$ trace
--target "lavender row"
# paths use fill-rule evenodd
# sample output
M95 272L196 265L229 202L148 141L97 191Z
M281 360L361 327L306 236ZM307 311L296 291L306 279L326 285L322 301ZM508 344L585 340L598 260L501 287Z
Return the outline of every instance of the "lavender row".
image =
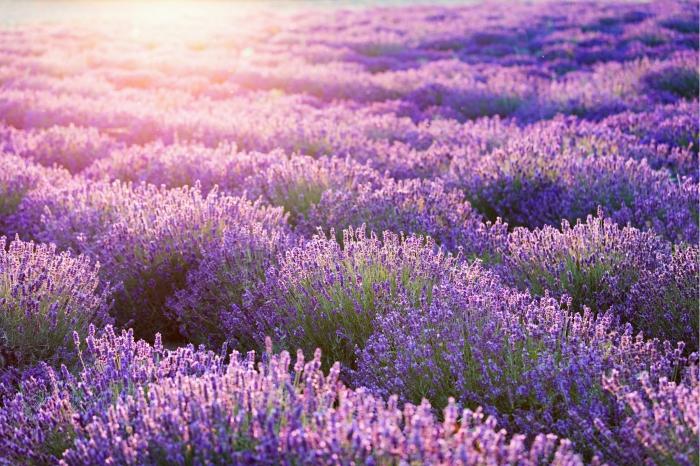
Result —
M64 464L102 464L109 461L124 464L155 464L164 461L174 464L276 463L301 460L315 464L360 461L370 464L405 461L436 464L540 464L571 465L582 464L582 458L574 454L572 443L552 435L537 435L528 449L524 446L525 437L517 434L508 440L506 430L497 430L495 418L486 418L482 410L463 409L451 398L438 423L427 400L418 405L405 404L402 411L396 396L384 402L363 389L349 390L339 379L339 367L336 363L327 374L321 370L321 353L318 349L308 363L299 350L294 365L288 352L272 353L272 340L266 339L262 360L256 363L254 351L243 357L236 351L229 358L191 346L174 351L164 350L158 335L154 345L134 341L131 331L117 335L110 326L97 334L93 326L84 342L75 335L83 367L76 376L63 368L58 373L44 364L41 375L25 382L20 393L4 395L4 405L0 410L1 443L7 454L3 461L57 462ZM692 464L692 436L698 433L692 421L692 409L697 407L698 388L693 365L689 385L677 385L664 379L654 383L645 372L642 381L645 392L633 392L626 402L634 406L634 414L624 421L628 429L647 419L654 399L653 412L662 423L652 443L639 431L625 439L626 452L646 459L650 453L683 464ZM620 371L613 371L612 378L602 380L610 397L623 396L630 387L621 384ZM593 464L600 464L600 457L593 457Z
M178 150L177 131L160 136L175 148L154 144L126 148L115 142L113 137L99 132L95 127L56 126L46 129L21 130L11 127L3 127L3 150L28 158L49 167L56 163L75 173L88 167L89 177L105 176L124 180L141 180L171 186L213 176L210 172L223 170L221 159L241 149L251 151L282 149L286 154L301 153L316 157L324 155L349 156L361 162L372 161L374 166L400 178L440 175L453 156L468 149L483 154L528 135L545 133L550 141L598 155L617 155L638 160L646 158L654 169L666 167L678 175L697 179L698 117L697 102L680 101L671 105L661 105L642 113L622 112L595 124L572 116L523 127L517 126L512 120L484 119L461 124L453 120L436 120L416 124L401 115L401 105L383 104L357 108L337 106L318 109L297 100L290 100L285 108L276 107L274 116L269 109L259 114L260 108L245 115L247 129L237 125L237 134L228 134L215 138L203 137L205 143L216 146L220 140L230 138L238 143L223 142L221 151L211 152L192 144ZM207 170L186 175L170 174L173 157L194 157L193 150L199 159L213 159ZM265 129L253 139L252 126L262 129L261 124ZM196 164L188 162L181 164L187 169Z
M175 289L187 289L188 273L208 255L214 263L227 261L232 251L221 250L227 231L239 228L270 232L287 244L311 238L319 227L325 234L333 230L342 247L344 228L362 225L375 232L391 231L432 237L443 250L462 254L467 260L480 259L504 269L503 275L540 273L539 266L526 261L522 267L509 259L521 255L515 242L531 232L517 229L511 234L497 215L492 223L487 217L495 211L480 197L474 203L488 215L484 216L464 200L465 194L441 180L395 180L349 160L284 157L269 162L269 167L255 175L245 175L260 166L257 156L232 154L244 169L243 173L227 172L230 180L245 179L228 185L232 190L244 193L243 197L220 195L215 187L205 196L199 186L168 189L152 185L88 180L64 175L49 183L50 175L63 172L27 165L8 179L8 212L3 218L7 233L56 245L61 249L87 254L103 264L102 278L118 287L117 306L121 324L136 318L148 329L150 319L162 326L171 321L163 316L163 306ZM623 231L633 231L645 249L633 248L627 255L642 263L628 266L636 272L653 271L671 256L669 239L676 242L677 258L697 236L697 226L690 222L697 216L697 190L689 179L680 185L634 161L580 156L578 160L622 172L602 186L573 185L570 193L554 190L551 184L529 186L519 178L520 192L506 186L499 188L512 197L499 200L497 180L483 186L490 191L495 208L533 205L528 214L530 228L545 224L543 232L551 236L560 234L550 226L556 217L536 217L536 207L546 202L544 213L551 213L557 202L564 206L563 214L573 219L599 209L602 199L608 198L604 208L612 223L632 225ZM523 153L515 162L524 164L541 163L532 151L543 144L522 139ZM549 278L545 287L534 281L523 284L541 297L545 290L553 292L560 287ZM637 279L623 277L628 282L604 285L623 298ZM598 303L584 302L595 310L609 308L621 298L606 297ZM560 250L571 251L575 237L567 232L565 223ZM478 165L463 173L478 181ZM580 177L580 165L566 168L573 176ZM559 158L556 151L546 163L552 169ZM495 150L488 159L502 153L512 157L514 152ZM28 187L34 172L38 178L34 190ZM671 337L693 342L691 333L683 329L686 337ZM593 171L599 184L608 174ZM529 243L541 242L542 236L535 232ZM637 176L624 172L636 166ZM624 235L615 240L623 244L628 240ZM247 201L246 192L259 201ZM269 256L278 257L286 247ZM568 181L554 176L553 182ZM477 191L468 185L467 194ZM506 218L516 218L511 210Z
M426 153L438 174L430 179L398 179L350 159L297 157L289 158L279 151L264 154L238 151L229 145L211 149L196 145L152 145L120 150L88 167L80 176L72 178L53 168L48 170L8 155L2 157L16 167L3 175L2 187L7 193L2 219L5 235L18 233L78 251L75 241L82 232L90 240L97 239L92 227L75 225L54 233L39 233L55 218L81 215L99 217L87 222L115 223L119 214L109 203L115 189L127 190L123 196L131 198L130 182L147 182L178 189L196 185L206 194L218 187L223 194L248 197L276 207L283 207L296 234L310 238L319 227L338 230L367 223L370 229L429 235L454 253L461 245L468 255L484 253L488 243L498 244L501 226L489 238L479 238L482 224L537 227L559 225L564 218L571 223L596 212L599 205L620 225L630 225L676 243L698 242L698 183L689 177L673 177L666 168L654 170L645 159L635 160L632 150L628 154L598 155L583 141L571 142L561 122L533 129L514 141L507 141L485 154L475 147L451 152L431 148ZM61 179L48 184L30 181L57 177ZM85 206L73 205L75 196L84 197ZM114 188L109 181L115 179L121 188ZM87 206L97 201L96 210Z
M597 65L592 71L572 73L557 81L529 78L514 70L486 70L483 78L468 65L453 61L443 61L427 64L420 70L408 72L408 76L382 77L387 82L370 102L400 99L403 114L417 121L436 118L467 119L493 115L510 116L526 121L550 118L559 113L579 115L588 118L602 118L625 110L642 111L652 105L678 100L678 92L690 99L697 94L695 68L697 52L680 52L665 61L641 60L624 64L614 63ZM302 84L279 95L283 83L272 83L268 89L246 92L232 99L214 100L179 95L175 92L158 93L146 90L122 90L110 92L95 92L99 97L68 93L54 85L40 90L5 85L0 93L0 119L13 126L26 129L68 125L93 126L126 142L141 143L159 139L196 139L210 144L230 140L245 145L257 120L265 126L273 125L283 114L295 119L294 110L275 109L278 117L269 122L260 114L269 113L271 103L278 107L294 106L298 99L293 94L311 94L312 84ZM345 73L347 83L340 82L328 91L336 99L352 99L369 91L352 87L368 81L357 75L356 69L327 71L327 79L336 84ZM237 123L234 128L220 120L226 114L226 121L245 119L252 113L259 115L254 121ZM312 98L309 103L324 106L323 99ZM301 80L298 70L290 69L289 73ZM687 74L689 83L676 81ZM87 84L80 82L75 86L83 90ZM254 77L256 82L264 78Z

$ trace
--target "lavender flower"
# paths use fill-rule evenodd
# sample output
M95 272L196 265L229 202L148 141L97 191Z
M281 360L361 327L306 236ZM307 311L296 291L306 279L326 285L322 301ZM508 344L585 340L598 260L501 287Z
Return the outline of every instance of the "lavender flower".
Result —
M667 341L662 347L657 340L644 340L641 334L633 338L631 327L617 328L610 313L595 318L587 307L581 314L571 312L566 306L548 296L533 302L529 296L503 286L494 276L477 268L472 270L469 278L455 283L443 283L433 288L431 302L411 303L401 295L385 303L369 326L375 331L357 351L357 368L352 375L353 384L366 387L381 397L396 392L401 401L410 402L426 398L437 407L453 397L467 407L482 406L485 413L495 417L512 432L522 433L530 438L545 431L551 431L572 441L577 451L589 458L597 456L605 460L615 458L602 453L597 443L596 424L606 425L612 441L620 441L629 433L619 427L624 419L624 411L615 398L605 391L600 379L614 368L626 383L639 387L634 375L646 370L653 381L672 376L680 363L684 364L682 343L674 350Z
M179 332L191 341L218 347L225 341L235 348L256 348L269 330L279 323L269 309L270 298L276 294L276 269L279 256L295 243L293 237L289 235L284 222L263 224L255 219L240 218L228 226L219 242L209 246L197 264L187 276L187 286L177 292L167 300L168 312L180 323Z

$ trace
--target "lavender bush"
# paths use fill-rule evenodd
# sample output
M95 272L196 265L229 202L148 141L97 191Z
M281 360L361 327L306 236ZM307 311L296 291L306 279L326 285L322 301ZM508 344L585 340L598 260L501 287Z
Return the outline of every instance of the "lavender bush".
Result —
M282 161L260 174L250 181L253 197L257 194L273 205L283 206L290 215L290 224L301 233L311 236L315 233L318 226L328 225L328 218L319 218L324 213L317 213L317 206L328 191L333 192L339 191L349 199L345 202L351 204L364 191L373 191L381 187L383 179L379 173L373 170L367 165L360 165L350 160L344 160L322 158L317 161L309 157L293 157L288 161ZM346 211L350 206L341 207L334 203L330 207L337 207L340 212ZM326 216L333 220L333 212L327 212Z
M0 233L7 234L21 232L24 237L27 232L21 228L17 228L11 218L26 197L32 190L44 185L65 183L70 179L67 173L60 169L44 169L15 155L0 153L0 160L4 168L0 174Z
M672 241L696 242L698 237L698 205L697 183L687 178L674 181L666 170L653 170L644 159L640 161L619 155L609 155L611 148L603 148L603 155L588 154L591 148L579 140L574 143L559 131L551 131L559 125L533 127L525 136L484 156L470 151L452 160L448 178L451 184L463 190L473 206L489 220L504 219L511 227L522 226L532 229L546 225L559 225L563 218L573 222L594 213L600 205L619 223L630 223L637 228L652 230Z
M142 196L125 211L99 242L104 263L105 276L121 286L115 294L115 309L118 322L123 324L132 320L136 334L152 336L160 329L171 338L177 334L177 326L186 322L172 322L164 308L168 297L186 285L188 272L195 267L203 252L219 242L228 226L257 222L269 228L278 224L283 212L278 208L263 208L257 203L252 203L245 198L218 196L215 190L203 197L198 187L169 190L148 186Z
M642 270L637 282L631 287L624 303L617 306L617 311L625 321L634 322L635 326L650 336L673 341L685 341L689 352L698 352L698 315L695 311L698 307L699 294L698 287L700 261L697 246L684 246L676 249L673 253L662 256L659 267L649 270Z
M11 367L20 368L44 361L52 363L75 363L73 335L87 335L88 325L94 323L100 325L111 322L108 312L110 290L109 286L101 285L98 276L99 264L92 265L89 259L83 256L75 257L66 252L57 255L55 246L37 245L16 240L7 245L5 236L0 238L0 371Z
M212 347L219 347L224 341L232 348L258 348L266 333L277 324L276 316L269 312L270 298L275 293L276 269L279 257L283 251L293 244L293 239L285 229L282 221L277 225L269 225L267 229L261 222L240 219L227 227L219 243L210 245L196 265L187 276L187 286L175 292L174 296L168 298L167 305L170 314L178 321L180 334L197 343L205 343Z
M506 289L492 277L477 271L472 279L461 284L435 286L430 303L412 304L403 299L388 302L371 325L375 331L359 354L354 382L386 397L390 393L400 393L401 400L411 402L426 397L439 406L452 396L467 407L481 406L511 430L532 436L550 430L574 441L576 448L589 458L599 451L594 426L601 423L607 427L611 438L621 441L629 432L620 429L624 416L615 399L605 392L601 378L615 368L628 383L635 383L634 376L643 370L649 371L653 380L672 376L679 362L683 364L683 344L673 351L668 341L662 350L658 340L644 341L641 334L633 338L630 327L617 330L609 313L595 318L588 308L581 315L560 307L560 302L547 296L542 300L531 302L529 296Z
M69 250L75 253L89 253L97 241L105 235L110 226L118 221L122 212L139 200L139 193L145 190L143 186L134 188L132 184L87 181L74 177L63 185L43 184L27 194L8 221L12 228L37 241L56 244L59 248Z
M687 60L685 55L679 54L672 57L656 70L650 71L643 77L648 87L653 90L665 94L670 94L668 99L673 100L678 97L689 99L693 99L697 97L700 92L700 82L695 68L691 63L695 56L690 55L691 60Z
M34 191L20 207L20 211L13 219L18 228L40 218L40 227L33 227L37 238L80 253L84 253L101 261L103 278L115 284L115 316L121 325L133 320L132 324L139 335L154 335L157 330L167 331L170 338L177 335L177 323L169 320L164 309L166 298L176 290L185 286L187 274L208 247L217 243L228 226L241 222L258 221L267 226L277 225L282 215L281 209L264 207L240 197L219 196L215 188L204 198L199 187L170 189L143 184L135 186L118 182L112 183L98 181L85 183L75 182L64 188L49 186Z
M274 165L258 178L248 181L256 187L251 190L252 195L258 193L271 204L284 206L290 217L290 222L295 232L310 238L321 227L325 232L332 228L338 232L336 238L342 244L342 229L365 224L370 231L381 232L388 230L407 234L428 235L449 251L456 252L460 246L467 256L495 257L497 248L505 239L505 226L500 222L486 224L464 199L463 192L447 189L441 179L420 181L416 180L396 180L381 175L367 166L357 164L349 160L325 159L314 160L307 158L294 157L289 161Z
M279 161L285 155L279 151L274 151L268 154L238 152L235 145L222 144L215 149L208 148L200 144L188 144L182 143L165 145L161 141L141 146L131 146L127 149L117 150L108 157L94 162L82 174L89 179L128 182L153 184L157 186L164 185L170 188L193 186L199 181L203 193L208 194L216 185L222 193L242 195L246 187L245 180L264 168Z
M120 402L107 412L107 417L91 422L76 440L74 449L65 452L62 464L93 464L111 460L128 463L156 464L162 461L178 464L203 461L215 464L254 462L268 464L297 461L314 463L361 461L367 464L402 461L438 464L537 464L542 461L550 461L554 464L581 464L566 441L558 443L555 435L539 436L528 452L519 435L507 442L504 430L497 431L493 418L485 419L481 412L461 411L452 403L446 406L444 423L435 422L427 402L418 406L406 405L401 412L394 397L385 403L362 391L347 390L338 381L337 363L327 377L320 369L320 351L313 359L305 364L302 352L298 354L293 378L289 371L291 359L288 353L269 355L269 364L255 369L250 354L247 362L234 355L225 375L169 379L151 386L148 398L141 392ZM207 426L192 424L183 432L182 427L191 418L207 419ZM187 403L188 398L205 392L205 403ZM193 448L184 449L179 440L184 434L192 439ZM174 409L168 405L184 398ZM249 404L246 399L257 400Z
M656 269L663 263L664 258L657 255L670 254L670 246L649 233L645 233L630 227L621 228L599 210L597 217L588 216L586 223L578 222L573 228L564 220L561 231L547 226L531 231L521 228L516 229L508 238L507 252L503 256L505 266L503 274L508 282L524 291L528 290L533 296L543 296L548 292L555 298L569 300L576 312L587 306L595 313L609 309L624 302L632 286L640 280L643 274L655 274Z
M133 339L133 331L116 333L110 324L98 333L94 326L90 325L85 339L76 333L72 338L80 359L78 374L71 373L63 364L58 372L44 363L39 373L23 382L20 389L15 393L4 391L0 416L0 444L4 463L57 463L65 450L71 446L81 426L116 402L120 396L132 395L157 381L178 376L195 375L201 376L206 373L223 373L223 362L221 357L209 351L196 350L191 345L173 352L163 349L160 333L156 335L154 346Z
M354 368L357 348L362 348L372 332L371 322L382 308L380 303L396 295L402 295L411 301L430 300L434 285L465 272L458 266L456 257L436 251L433 239L414 236L406 237L385 232L381 242L374 232L368 236L364 226L356 230L351 228L343 231L343 249L333 236L329 240L321 233L304 246L287 251L279 267L278 285L281 292L274 305L281 320L280 337L284 344L305 349L322 348L328 365L337 360L347 368Z
M72 173L77 173L97 160L107 157L112 150L118 147L113 138L106 134L100 132L95 128L76 127L72 124L66 127L55 126L47 129L32 129L24 131L11 127L0 127L3 150L24 157L29 157L36 163L49 167L55 164L62 166Z

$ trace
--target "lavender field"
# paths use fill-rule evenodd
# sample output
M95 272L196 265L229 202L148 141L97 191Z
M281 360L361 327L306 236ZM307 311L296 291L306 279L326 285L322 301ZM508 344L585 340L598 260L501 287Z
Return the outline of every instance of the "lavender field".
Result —
M0 465L648 465L697 466L700 461L699 290L699 2L660 0L653 2L565 2L355 5L305 2L277 9L171 10L165 17L108 6L101 17L85 14L29 17L18 6L0 28Z

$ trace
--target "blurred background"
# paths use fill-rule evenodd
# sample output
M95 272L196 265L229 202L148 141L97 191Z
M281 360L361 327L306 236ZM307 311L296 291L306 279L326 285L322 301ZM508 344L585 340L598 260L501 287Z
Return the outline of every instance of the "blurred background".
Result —
M476 0L298 0L281 1L277 0L200 1L175 1L163 0L141 1L86 1L82 0L70 1L28 1L0 0L0 24L5 26L37 22L48 23L78 20L76 21L148 19L149 21L166 22L183 19L205 19L209 21L224 21L230 18L255 13L273 12L278 14L283 13L293 13L302 9L358 9L374 6L425 4L454 4L475 3Z

